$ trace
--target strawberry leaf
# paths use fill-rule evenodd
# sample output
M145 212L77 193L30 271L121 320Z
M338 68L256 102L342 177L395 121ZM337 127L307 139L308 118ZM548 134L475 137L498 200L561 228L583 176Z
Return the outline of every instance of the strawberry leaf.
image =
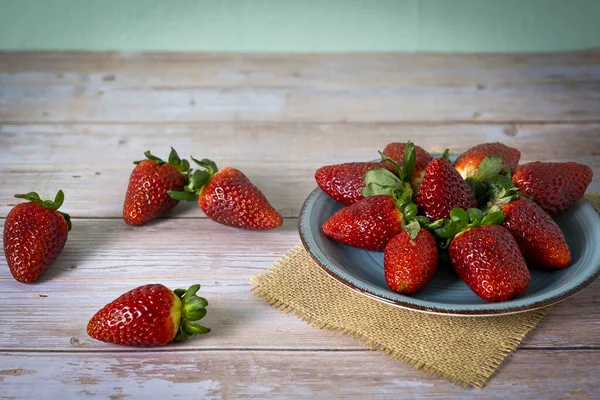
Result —
M443 158L450 163L451 163L450 160L449 153L449 149L445 149L444 154L443 152L442 158Z
M499 211L492 212L485 216L481 221L481 225L499 225L503 223L504 221L504 215L502 211L498 210Z
M157 165L161 165L166 163L161 159L151 154L150 150L147 150L144 154L148 160L154 161ZM134 164L138 164L142 161L134 161Z
M404 179L404 171L401 165L395 160L391 158L379 150L378 152L381 156L382 162L386 161L393 165L396 171L396 173L400 180L403 181Z
M193 187L194 188L199 189L204 186L210 181L211 175L210 173L206 171L196 170L193 174L190 179L190 183Z
M177 341L182 341L197 335L209 333L210 329L194 322L203 318L206 314L206 307L209 303L205 299L196 295L200 287L199 283L191 286L187 290L181 289L177 289L172 292L181 299L182 304L181 317L181 321L178 332L174 340Z
M70 231L72 227L71 219L69 214L62 212L59 211L59 212L63 217L67 223L68 231Z
M413 174L416 162L416 154L415 150L414 145L410 140L406 144L404 154L403 170L404 174L403 174L406 179L410 179Z
M469 208L468 210L467 208L467 213L470 223L475 226L479 226L480 223L484 216L484 214L480 209L474 208Z
M403 204L402 211L403 215L406 221L413 223L414 221L418 211L417 205L413 203L409 203L404 205Z
M452 239L455 235L459 233L461 229L461 224L455 221L445 219L442 226L434 230L435 235L443 239Z
M464 209L456 207L451 210L449 214L452 221L459 222L466 225L469 221L469 218L467 213Z
M180 166L182 162L181 158L178 155L178 154L173 147L171 147L171 151L169 155L168 162L170 165L175 166Z
M16 198L25 199L35 203L42 204L42 201L39 196L36 192L30 192L26 194L16 194L14 197Z
M411 239L411 240L415 240L419 233L421 229L420 224L415 220L404 226L403 228L407 233Z
M189 201L196 198L196 194L192 192L182 191L167 191L168 195L172 198L179 201Z
M402 185L402 181L389 170L382 168L378 168L367 172L364 176L365 187L361 190L361 194L365 197L369 197L377 195L384 194L392 196L394 189Z
M196 159L192 156L189 157L197 164L201 167L207 170L211 176L215 174L218 170L217 166L212 160L206 159L198 160Z
M487 156L481 162L477 173L473 179L476 183L485 181L499 174L503 168L503 164L501 158L497 156Z
M64 201L65 195L64 197L64 192L61 190L60 189L57 193L53 202L53 206L55 210L61 207Z

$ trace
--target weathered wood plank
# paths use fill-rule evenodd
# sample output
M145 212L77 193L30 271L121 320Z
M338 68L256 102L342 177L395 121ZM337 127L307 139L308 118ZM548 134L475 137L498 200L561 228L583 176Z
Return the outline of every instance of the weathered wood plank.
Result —
M446 147L457 154L475 144L488 141L499 141L521 149L523 162L538 160L583 162L594 169L595 175L589 191L600 191L600 124L582 125L547 124L541 125L522 125L502 124L496 125L324 124L203 123L187 125L0 125L0 149L4 150L0 163L0 216L5 216L16 201L12 196L17 192L40 191L45 195L53 195L59 187L66 192L65 210L74 216L121 217L122 203L133 161L143 158L143 152L148 149L158 156L166 157L170 145L178 149L181 155L212 158L221 166L230 165L243 170L285 217L296 217L305 198L316 186L313 177L315 170L322 165L378 158L377 151L390 142L411 140L433 152L442 152ZM183 217L204 215L197 208L187 207L178 216Z
M596 82L570 84L566 87L556 86L488 86L484 91L474 87L437 87L409 86L404 87L312 88L289 89L241 88L227 89L211 88L115 88L104 86L4 86L0 88L0 121L21 122L179 122L214 121L269 121L368 122L427 121L433 122L466 121L500 122L511 121L597 121L600 108L600 84Z
M90 317L104 305L126 291L143 284L158 282L172 288L185 287L195 283L202 284L201 292L210 302L205 324L214 330L210 335L183 343L176 348L197 349L250 348L281 349L363 349L360 343L344 335L316 329L297 318L267 305L250 293L249 278L267 270L276 259L299 241L295 220L286 220L282 229L258 233L227 228L207 220L163 220L147 226L132 228L117 220L75 219L66 247L53 266L37 284L25 285L15 281L9 274L4 257L0 257L0 325L0 348L17 350L96 351L108 350L136 351L132 349L101 343L88 337L85 330ZM554 307L548 316L523 345L528 348L550 347L563 348L591 347L600 349L600 310L597 305L600 288L600 280L576 296Z
M211 121L247 120L258 121L563 121L597 121L600 108L600 51L531 56L497 55L303 55L290 56L256 55L196 55L76 54L70 55L30 53L0 53L0 120L25 122L90 121L134 122Z
M123 87L274 87L278 88L384 86L388 87L407 86L473 86L483 90L487 84L499 84L510 86L525 84L565 85L599 80L600 50L543 54L401 54L284 54L162 53L141 53L35 52L0 52L0 85L73 85Z
M401 393L413 398L481 397L498 398L599 398L600 312L597 307L600 285L598 281L576 296L555 306L482 392L461 389L364 348L358 342L342 334L320 330L267 305L250 294L249 277L262 272L298 240L295 218L305 197L315 186L312 175L320 165L373 158L387 142L411 140L432 151L461 151L481 141L502 141L523 151L523 160L573 160L591 165L596 176L589 190L600 191L600 123L581 123L600 120L600 51L533 55L267 55L179 54L0 53L0 220L18 200L11 198L15 192L35 190L51 196L60 187L68 193L64 209L77 217L66 248L47 275L37 284L23 285L12 279L0 255L0 332L2 397L53 397L175 395L212 398L249 397L314 397L315 393L347 398L394 397ZM171 144L183 155L193 154L242 169L263 190L274 206L288 218L281 229L259 234L225 227L205 219L195 204L182 205L167 218L140 228L127 227L120 219L122 202L132 162L148 149L163 157ZM210 304L205 323L213 329L211 335L153 351L115 346L91 340L84 329L93 312L128 289L150 282L160 282L174 288L199 282Z
M517 398L570 399L592 399L600 397L600 351L532 351L520 350L515 353L483 390L463 389L396 361L373 352L289 351L250 351L150 352L132 354L113 354L0 353L0 378L5 398L31 398L39 395L39 383L43 381L44 395L50 398L120 398L131 397L171 398L175 397L217 399L240 398L314 398L316 394L324 398L395 398L399 396L416 399L478 398L495 399Z

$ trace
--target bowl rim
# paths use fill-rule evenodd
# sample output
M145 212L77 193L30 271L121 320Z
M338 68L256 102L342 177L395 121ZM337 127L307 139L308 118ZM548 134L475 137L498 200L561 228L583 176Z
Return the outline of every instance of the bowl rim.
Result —
M298 228L300 239L302 244L316 264L331 277L345 286L362 295L380 302L393 306L409 310L433 314L449 316L461 316L482 317L515 314L537 310L559 303L575 295L584 289L600 276L600 264L597 265L593 274L577 285L560 294L549 297L543 300L539 300L529 304L517 306L510 306L503 308L497 308L473 310L458 310L438 308L434 306L428 307L412 303L389 299L363 289L338 275L327 263L320 259L307 239L310 236L306 230L308 224L304 224L311 200L319 194L327 196L318 186L309 195L305 200L300 211L298 219ZM595 211L600 219L600 211L595 208L587 199L581 198L585 203ZM503 304L502 302L488 304Z

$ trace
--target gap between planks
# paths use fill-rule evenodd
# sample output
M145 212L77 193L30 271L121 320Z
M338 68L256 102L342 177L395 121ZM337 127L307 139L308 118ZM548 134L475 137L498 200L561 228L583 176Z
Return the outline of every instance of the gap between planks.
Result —
M389 120L381 121L377 120L367 121L317 121L249 120L237 119L233 121L215 120L142 121L94 121L96 120L75 121L68 120L62 121L44 121L0 120L0 125L47 125L51 126L58 125L71 125L75 126L86 125L94 125L109 126L113 125L152 126L206 125L217 124L231 124L232 122L237 124L260 125L316 126L325 125L338 126L355 125L359 126L366 125L374 125L425 126L482 125L561 125L585 125L600 124L600 119L578 120L489 120L456 120L438 121L416 120L399 120L393 121Z
M95 354L99 353L106 354L134 354L157 353L203 353L226 352L276 353L286 352L291 353L348 353L371 352L375 351L366 347L362 348L339 349L333 348L288 348L284 347L278 348L230 347L198 348L174 348L167 346L159 348L117 349L112 347L80 350L68 350L62 349L58 350L46 349L42 350L32 349L20 349L16 348L6 349L0 349L0 354L20 353L37 354ZM539 347L519 346L516 351L560 351L595 352L600 351L600 346L583 346Z

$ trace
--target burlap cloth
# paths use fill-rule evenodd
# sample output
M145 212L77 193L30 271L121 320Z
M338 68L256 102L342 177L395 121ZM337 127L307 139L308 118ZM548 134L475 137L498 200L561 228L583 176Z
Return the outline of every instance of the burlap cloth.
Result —
M511 315L487 317L463 317L435 315L403 309L385 304L359 294L328 276L312 259L300 243L282 257L265 273L251 278L252 292L268 303L284 311L292 313L319 328L342 332L359 340L371 349L380 351L394 358L459 385L482 388L510 353L514 351L526 335L535 328L549 308ZM600 211L600 194L586 194L587 199Z

